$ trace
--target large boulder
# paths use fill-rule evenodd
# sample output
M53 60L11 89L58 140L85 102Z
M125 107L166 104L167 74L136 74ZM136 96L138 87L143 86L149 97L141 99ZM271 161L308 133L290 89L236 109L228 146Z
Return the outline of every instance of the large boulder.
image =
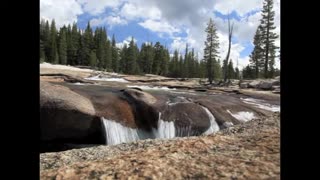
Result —
M135 89L124 89L126 90L122 90L127 99L133 107L135 116L135 122L138 128L140 128L150 132L152 128L156 128L158 122L159 116L159 112L157 108L153 105L158 101L155 97L148 93L141 90Z
M280 80L275 79L273 80L272 81L272 86L280 86Z
M248 88L257 88L259 86L260 82L259 80L253 80L252 82L248 83Z
M247 82L243 82L239 84L239 87L243 89L248 88L248 83Z
M161 116L161 119L168 122L173 121L175 126L176 132L176 136L182 137L187 136L192 136L199 135L205 132L210 126L210 120L207 112L200 106L194 103L190 102L178 102L174 103L168 104L167 108L163 111L163 116Z
M264 90L272 90L273 88L272 87L273 83L270 81L263 81L259 84L258 88Z
M89 99L73 91L66 87L60 85L56 85L42 81L40 81L40 128L41 134L40 139L44 141L54 140L61 139L72 139L76 140L89 138L90 136L94 136L99 130L101 128L99 119L96 118L95 113L96 113L93 105Z

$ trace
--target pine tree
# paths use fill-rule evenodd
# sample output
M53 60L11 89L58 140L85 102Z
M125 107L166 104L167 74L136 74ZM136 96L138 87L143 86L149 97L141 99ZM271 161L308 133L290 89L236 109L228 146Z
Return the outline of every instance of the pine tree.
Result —
M127 68L126 65L127 65L126 63L127 59L126 61L127 57L127 50L128 52L127 44L124 44L120 52L119 68L119 72L124 73L125 73Z
M67 54L68 54L67 56L68 64L73 65L81 64L79 62L79 53L81 37L79 32L78 31L77 24L75 23L73 23L70 36L69 38L70 38L69 46Z
M214 60L213 63L213 71L215 72L213 78L215 80L221 80L223 76L223 74L221 64L220 59L216 60Z
M212 19L210 18L208 25L205 31L207 34L207 38L205 42L204 57L205 62L206 60L207 68L207 74L210 85L211 84L215 76L214 68L214 64L216 60L218 57L218 53L219 43L217 34L217 30L214 23Z
M97 59L95 50L92 50L90 53L90 66L92 67L96 67L96 59Z
M189 77L189 65L188 50L188 44L186 44L185 54L184 61L183 76L185 77Z
M106 38L105 45L105 69L111 70L110 69L112 68L111 64L112 66L112 53L111 55L112 51L110 39L109 41L107 37L107 32L105 28L103 28L103 35L105 40Z
M170 57L169 53L167 49L163 48L162 50L161 48L161 61L160 68L160 72L159 74L163 76L166 76L168 73L168 65Z
M40 47L39 45L40 49L40 63L47 61L46 60L44 51L44 47L43 42L40 38Z
M249 63L250 61L250 65L255 71L255 78L259 78L260 69L263 68L264 60L263 49L262 44L261 27L262 26L259 26L256 31L254 38L253 45L254 43L254 48L250 56Z
M235 79L240 79L240 74L239 69L240 68L236 67L235 72Z
M112 42L112 68L114 72L118 72L119 64L119 55L118 48L116 46L116 42L114 34L113 33Z
M59 64L59 54L57 50L56 49L55 54L54 58L55 58L53 63L55 64Z
M87 60L88 56L87 58L87 53L88 49L85 43L85 38L84 36L80 36L79 43L79 48L77 54L77 60L74 65L84 65Z
M67 30L65 26L64 26L60 29L59 42L59 56L60 64L66 64L67 62L67 45L66 36Z
M50 28L48 20L47 20L45 24L43 40L44 49L45 53L46 61L50 62L51 58L49 61L50 51L51 53L50 47L51 49L50 36Z
M251 67L249 66L251 65L247 65L243 70L242 73L243 79L254 79L255 70Z
M179 73L178 71L179 55L177 50L174 51L174 56L171 58L169 72L170 70L170 76L173 77L178 77L178 73Z
M83 35L82 50L85 51L81 53L83 53L82 60L82 65L89 65L90 58L91 52L94 46L93 38L93 34L92 30L90 26L90 22L88 22L87 26Z
M230 79L234 79L235 77L235 72L233 67L233 63L231 59L230 60L228 66L228 74L227 72L228 77L226 78Z
M184 64L182 54L180 54L178 68L178 73L179 71L178 76L178 77L182 77L183 79L184 75Z
M269 68L270 62L268 61L274 61L272 53L274 52L272 51L278 48L274 45L275 41L278 37L278 35L272 31L276 28L274 24L275 11L273 9L273 0L264 0L262 14L262 18L260 22L263 46L264 58L264 78L268 78L270 73L269 72L270 66Z
M276 52L277 46L276 48L273 44L271 47L270 45L269 52L270 54L269 59L269 65L268 63L269 68L268 75L269 78L273 78L275 75L275 66L274 68L275 64Z
M136 65L137 66L136 62L137 58L137 56L135 48L134 38L132 36L132 38L129 44L129 47L128 47L126 55L127 55L126 62L126 68L125 73L130 74L136 74L137 69Z
M95 38L95 44L97 51L96 49L97 65L100 69L101 68L105 67L105 50L104 46L106 41L106 36L103 32L102 28L96 28L95 33L94 40Z
M57 46L57 32L55 24L55 20L53 19L51 23L50 38L50 53L48 58L49 62L56 64L60 63L59 62L57 57L56 56L58 55Z
M152 68L152 73L158 75L159 75L160 71L160 66L162 58L162 52L163 46L159 43L161 42L156 42L155 46L154 47L154 56Z

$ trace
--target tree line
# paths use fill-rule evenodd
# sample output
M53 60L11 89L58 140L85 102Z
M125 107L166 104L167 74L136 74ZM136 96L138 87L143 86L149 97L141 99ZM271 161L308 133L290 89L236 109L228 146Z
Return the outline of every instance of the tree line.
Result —
M40 62L47 62L55 64L76 65L89 66L103 70L128 74L152 74L180 78L208 78L210 83L214 80L239 79L270 78L279 75L280 71L274 68L276 55L276 51L279 47L275 47L275 40L279 36L272 31L275 29L274 22L273 0L265 0L263 7L261 20L254 37L254 48L250 56L250 63L240 71L237 66L235 68L232 60L228 60L230 52L232 31L229 23L229 48L227 57L223 60L220 59L218 50L219 48L219 42L217 34L217 29L211 17L205 30L207 34L204 51L204 57L200 59L193 49L190 49L187 44L183 55L176 49L171 57L168 48L164 46L159 42L154 43L147 42L143 43L139 49L132 36L132 38L129 44L125 44L120 48L116 46L115 34L110 41L107 35L107 31L105 27L98 27L93 31L89 22L84 30L79 29L76 23L65 25L57 30L54 18L51 22L43 20L40 21Z
M189 48L187 43L183 56L178 50L174 50L172 57L170 57L169 50L159 42L154 43L142 43L140 50L132 37L130 44L125 44L120 48L116 46L115 34L110 41L107 37L107 30L103 27L97 27L94 32L91 27L89 21L85 30L78 28L76 23L65 25L57 30L54 18L49 24L49 21L41 20L40 25L40 62L46 62L56 64L89 66L104 70L128 74L154 74L172 77L183 78L192 78L196 77L201 78L207 77L207 73L206 68L207 64L205 60L199 59L194 50ZM230 78L235 78L239 77L239 69L233 67L232 60L228 65L228 71L230 71ZM222 79L222 68L219 61L214 67L216 72L214 79Z

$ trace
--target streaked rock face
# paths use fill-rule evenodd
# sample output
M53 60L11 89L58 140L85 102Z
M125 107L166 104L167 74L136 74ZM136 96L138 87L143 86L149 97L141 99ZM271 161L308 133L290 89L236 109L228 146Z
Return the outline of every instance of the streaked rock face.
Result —
M85 84L79 85L70 83L55 81L46 82L44 77L40 86L41 140L66 143L95 144L102 144L106 143L115 144L149 138L167 138L191 136L195 136L208 133L212 133L230 126L230 124L235 125L253 119L253 117L265 116L267 113L264 109L259 109L260 106L244 103L240 98L223 94L215 95L207 95L211 92L190 92L178 91L167 89L166 90L158 89L142 90L138 88L122 88L124 85L114 86L112 82L110 86L95 84ZM118 131L123 133L112 135L108 131L113 131L113 128L124 128Z

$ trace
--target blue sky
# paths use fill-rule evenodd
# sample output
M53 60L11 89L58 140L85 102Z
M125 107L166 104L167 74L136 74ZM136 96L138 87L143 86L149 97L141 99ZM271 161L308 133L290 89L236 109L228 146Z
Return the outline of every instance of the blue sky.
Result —
M174 49L178 49L183 54L187 42L198 54L200 60L203 55L203 48L206 35L204 31L209 18L213 18L218 29L218 33L220 44L219 50L221 59L225 57L227 50L227 34L228 30L227 21L228 13L234 25L234 35L232 41L231 57L236 65L237 60L240 68L249 63L249 56L253 47L252 42L254 34L261 18L260 11L262 4L262 0L173 0L147 0L67 0L40 0L40 17L48 20L55 19L58 27L69 23L76 22L80 28L84 29L90 20L91 27L106 26L109 38L115 33L117 44L120 48L125 43L130 42L132 35L140 48L142 43L147 41L155 43L157 41L164 45L173 53ZM275 0L274 10L276 11L275 23L277 27L275 31L280 34L280 0ZM280 47L280 38L275 42ZM276 61L279 68L279 61Z

